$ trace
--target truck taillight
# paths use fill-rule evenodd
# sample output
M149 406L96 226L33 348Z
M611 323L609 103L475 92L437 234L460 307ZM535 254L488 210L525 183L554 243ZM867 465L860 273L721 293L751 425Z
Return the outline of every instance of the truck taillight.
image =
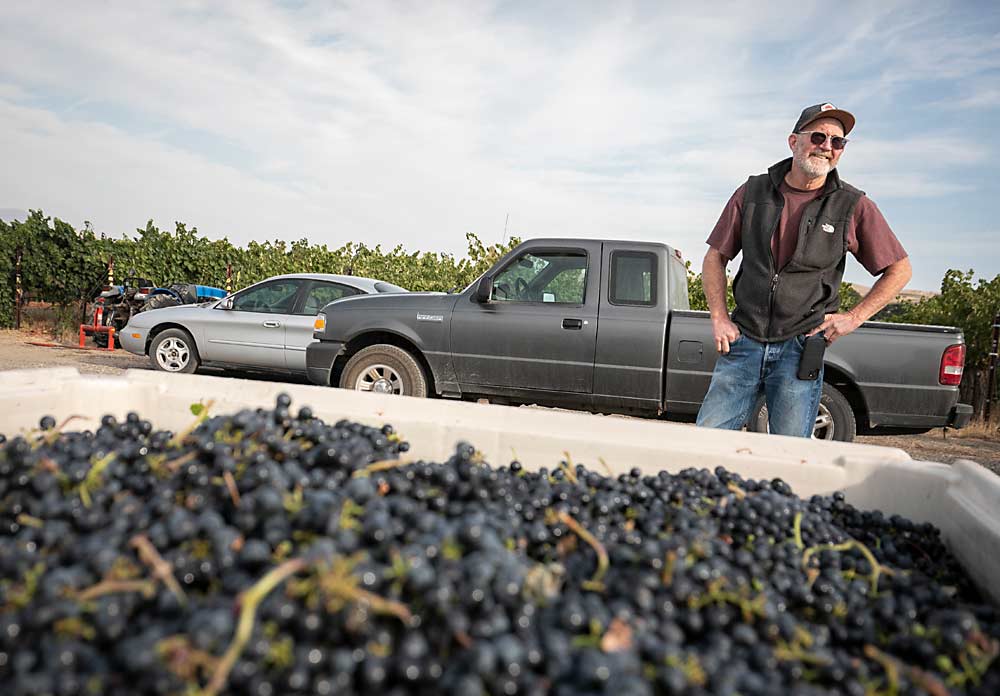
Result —
M959 385L961 381L964 367L966 348L964 344L949 346L943 353L940 364L939 381L942 385Z

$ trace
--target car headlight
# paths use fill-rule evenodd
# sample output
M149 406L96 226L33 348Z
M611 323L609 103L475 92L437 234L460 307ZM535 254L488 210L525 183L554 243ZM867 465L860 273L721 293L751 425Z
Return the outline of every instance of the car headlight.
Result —
M318 313L315 318L314 323L314 332L320 332L325 330L326 324L326 315L323 313Z

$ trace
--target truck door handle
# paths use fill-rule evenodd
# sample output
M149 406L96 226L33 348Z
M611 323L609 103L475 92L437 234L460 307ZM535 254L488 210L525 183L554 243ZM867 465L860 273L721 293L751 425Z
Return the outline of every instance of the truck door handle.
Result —
M281 326L281 322L273 320L269 320L262 323L263 326L269 328L276 328Z
M572 330L581 330L584 323L582 319L567 318L562 319L562 328Z

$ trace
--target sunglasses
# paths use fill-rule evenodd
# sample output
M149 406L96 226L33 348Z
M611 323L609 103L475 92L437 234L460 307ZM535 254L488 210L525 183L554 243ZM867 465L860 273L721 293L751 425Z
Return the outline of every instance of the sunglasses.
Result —
M817 131L803 131L798 133L800 135L809 135L811 143L816 146L822 146L829 137L832 150L843 150L849 140L845 137L832 135Z

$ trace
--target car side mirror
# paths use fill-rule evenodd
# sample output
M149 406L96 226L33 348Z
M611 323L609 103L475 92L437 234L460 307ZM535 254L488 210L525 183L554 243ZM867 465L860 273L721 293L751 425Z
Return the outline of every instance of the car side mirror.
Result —
M477 286L475 297L476 301L481 304L489 303L491 300L493 289L493 278L487 275L482 277Z
M233 307L233 297L227 297L221 301L217 306L218 309L231 310Z

